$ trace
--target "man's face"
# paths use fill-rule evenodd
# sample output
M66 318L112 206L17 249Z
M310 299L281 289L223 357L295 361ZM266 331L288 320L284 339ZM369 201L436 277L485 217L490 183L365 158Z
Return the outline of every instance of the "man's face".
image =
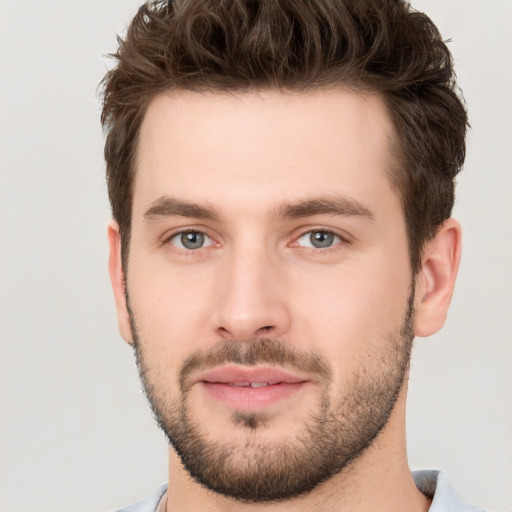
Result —
M141 129L135 181L127 285L133 339L146 391L160 423L189 471L198 481L218 492L249 501L282 499L307 491L338 472L363 453L386 424L406 375L412 341L413 291L405 224L398 195L387 176L394 163L390 149L392 127L380 97L339 90L299 94L269 92L232 95L183 92L160 95L150 104Z

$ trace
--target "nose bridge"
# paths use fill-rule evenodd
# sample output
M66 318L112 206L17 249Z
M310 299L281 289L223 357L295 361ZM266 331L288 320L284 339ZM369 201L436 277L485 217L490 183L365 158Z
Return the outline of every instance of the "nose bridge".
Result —
M217 305L218 309L216 313L216 329L224 337L240 341L248 341L262 336L269 337L281 336L289 327L289 317L287 305L284 297L280 276L279 257L270 250L264 243L260 243L256 240L247 240L231 248L222 273L219 277L219 288L220 296Z

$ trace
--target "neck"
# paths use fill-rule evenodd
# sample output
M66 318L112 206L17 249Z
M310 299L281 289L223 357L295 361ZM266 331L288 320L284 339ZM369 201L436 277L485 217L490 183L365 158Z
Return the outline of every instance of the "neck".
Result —
M405 440L405 392L398 401L387 425L366 451L341 472L317 487L313 491L285 501L266 503L249 504L219 495L202 487L189 476L172 448L169 453L169 487L166 498L166 512L194 512L198 510L212 512L334 512L346 511L355 512L365 512L372 510L383 512L427 512L431 501L419 491L415 485L407 463Z

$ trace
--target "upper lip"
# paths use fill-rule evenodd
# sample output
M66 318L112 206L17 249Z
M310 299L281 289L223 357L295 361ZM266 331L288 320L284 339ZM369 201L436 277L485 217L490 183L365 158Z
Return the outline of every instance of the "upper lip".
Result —
M261 367L252 367L232 365L227 365L202 372L195 380L196 382L219 383L223 384L244 383L266 383L270 384L285 383L294 384L310 380L303 376L295 374L281 368L259 366Z

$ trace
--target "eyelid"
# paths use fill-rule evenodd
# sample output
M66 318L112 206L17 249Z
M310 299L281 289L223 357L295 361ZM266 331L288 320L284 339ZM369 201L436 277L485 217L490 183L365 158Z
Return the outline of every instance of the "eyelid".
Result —
M175 247L185 250L198 250L207 247L211 246L213 241L209 236L203 233L195 231L184 232L178 233L169 238L169 243ZM188 248L184 246L181 240L184 234L189 234L187 233L192 233L200 235L203 237L203 245L194 249ZM180 242L175 244L174 242Z
M316 226L312 227L304 227L297 230L298 234L294 236L289 246L296 247L303 247L323 252L325 252L341 244L348 244L352 243L353 237L347 233L330 227ZM179 250L183 250L189 252L193 252L191 249L181 248L171 244L172 240L183 234L190 233L200 233L208 239L210 243L200 248L215 247L219 247L223 244L218 241L216 237L209 233L210 230L202 226L185 226L187 227L175 228L166 232L161 239L161 245L170 245ZM324 248L319 248L303 246L298 244L298 240L306 235L316 231L331 234L340 239L331 246Z
M341 244L350 244L352 237L346 233L329 227L316 226L314 227L302 228L299 232L293 239L291 246L294 247L303 247L307 249L311 249L317 251L325 252L336 247ZM307 246L299 245L298 241L305 236L314 232L321 232L331 234L339 239L339 241L335 241L331 246L323 248L318 248L311 246Z
M218 247L221 245L212 234L210 234L208 229L198 226L185 226L187 227L177 228L173 229L167 232L162 236L161 243L163 245L171 245L174 249L182 250L188 252L194 252L202 248L206 248L214 246ZM171 243L172 240L186 233L198 233L202 234L205 238L209 240L208 244L195 250L180 247L175 245Z

